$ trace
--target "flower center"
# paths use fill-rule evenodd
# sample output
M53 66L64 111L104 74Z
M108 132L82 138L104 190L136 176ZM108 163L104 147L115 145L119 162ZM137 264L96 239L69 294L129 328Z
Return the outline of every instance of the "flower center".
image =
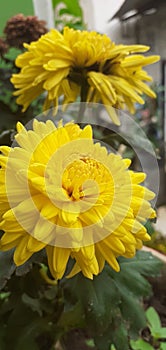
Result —
M105 188L107 188L108 184L113 184L112 176L107 168L102 164L94 159L88 158L87 156L75 161L68 165L63 174L62 182L62 186L65 190L70 200L75 201L81 200L87 196L89 197L99 193L103 192Z

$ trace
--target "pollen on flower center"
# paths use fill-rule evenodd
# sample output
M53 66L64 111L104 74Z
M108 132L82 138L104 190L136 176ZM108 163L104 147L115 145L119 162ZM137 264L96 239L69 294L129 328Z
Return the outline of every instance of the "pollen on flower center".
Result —
M72 201L76 201L81 200L87 196L95 195L96 189L99 194L102 186L102 190L105 183L105 187L111 179L111 175L108 169L102 164L96 160L88 157L81 157L80 159L75 161L68 165L64 172L62 180L62 186L66 191L68 196Z

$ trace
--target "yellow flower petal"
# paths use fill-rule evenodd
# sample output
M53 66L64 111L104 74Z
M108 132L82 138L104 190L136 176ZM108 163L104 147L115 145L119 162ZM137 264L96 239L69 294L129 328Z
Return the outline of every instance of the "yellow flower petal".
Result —
M61 279L65 273L69 259L74 259L75 264L68 277L72 277L81 271L86 278L93 279L93 275L98 275L104 267L106 261L117 273L120 268L117 260L117 256L131 257L135 255L136 249L140 249L143 241L150 240L146 228L142 224L149 218L155 217L155 212L148 201L154 197L153 193L139 184L146 178L145 173L135 173L128 169L131 161L122 159L119 155L108 153L107 149L92 139L92 129L89 124L82 130L78 124L70 123L65 125L60 121L57 128L51 121L44 122L33 121L33 130L27 130L20 123L17 125L18 133L15 137L21 147L0 147L3 153L0 157L1 164L0 173L0 210L1 218L0 227L4 232L0 241L0 250L5 251L15 247L14 260L17 265L21 265L30 258L32 254L46 248L50 272L55 279Z
M18 96L17 103L23 105L23 111L25 111L31 102L44 91L48 92L44 106L45 109L49 109L52 103L56 108L60 96L64 96L64 110L68 103L74 102L78 96L82 96L82 92L87 87L86 95L83 102L98 102L102 101L106 106L108 113L112 116L112 120L118 125L118 119L111 109L113 107L124 109L127 106L133 113L135 102L144 103L143 99L139 96L145 93L152 96L149 88L145 88L143 81L152 79L141 69L146 65L159 61L159 56L151 56L145 57L139 53L149 51L149 46L139 45L115 45L106 35L102 35L95 32L81 31L66 27L62 34L54 29L44 35L37 41L24 45L26 51L17 57L16 65L21 68L19 74L13 74L11 80L17 90L14 94Z

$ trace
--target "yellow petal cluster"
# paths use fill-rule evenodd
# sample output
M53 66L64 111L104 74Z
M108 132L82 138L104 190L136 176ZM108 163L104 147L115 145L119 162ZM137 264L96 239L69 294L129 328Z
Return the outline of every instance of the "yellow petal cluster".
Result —
M60 280L65 272L69 259L73 260L73 267L69 274L69 278L81 271L86 277L91 279L102 271L106 261L114 270L119 271L118 256L123 256L129 258L134 256L137 249L142 248L142 242L150 239L143 224L147 218L155 217L155 213L149 202L154 196L152 192L139 184L145 180L145 173L135 173L128 169L131 160L124 160L118 155L108 152L106 148L94 142L90 124L82 129L77 124L69 123L63 126L60 122L57 128L50 119L44 123L34 120L32 130L27 130L19 122L17 126L16 143L13 148L2 145L0 159L0 228L4 233L0 241L0 249L4 251L14 248L14 261L16 265L22 265L35 253L45 248L47 253L49 267L53 277Z
M80 95L82 102L102 102L106 107L115 124L119 124L118 118L110 107L123 109L127 107L132 114L135 111L134 106L135 102L143 104L144 102L141 96L144 93L151 97L155 97L155 93L151 90L145 82L153 80L142 67L158 61L160 56L148 56L140 55L140 52L145 52L149 50L149 46L139 45L115 45L106 35L102 35L95 32L80 31L65 27L63 34L54 29L44 35L37 41L30 44L24 44L26 51L16 59L16 64L20 69L19 73L13 75L11 80L17 90L14 94L18 96L17 103L23 106L23 111L25 111L31 102L44 91L47 92L44 109L48 109L52 105L56 107L60 96L64 96L63 105L74 102Z

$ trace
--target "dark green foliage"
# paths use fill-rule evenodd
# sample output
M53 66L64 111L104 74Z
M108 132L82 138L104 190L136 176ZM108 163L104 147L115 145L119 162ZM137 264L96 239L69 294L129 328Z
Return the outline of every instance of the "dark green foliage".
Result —
M81 274L80 274L75 277L64 282L65 294L66 298L70 298L70 294L80 301L82 305L86 322L88 329L92 330L92 332L101 333L105 330L106 325L106 321L111 322L115 309L120 301L117 292L116 286L114 282L108 275L104 270L103 273L94 278L94 280L92 281L86 278Z
M61 293L59 293L57 286L47 286L42 278L40 274L40 270L36 265L28 274L20 277L14 275L6 287L6 289L11 291L10 295L1 303L0 314L0 325L1 321L5 326L3 330L2 339L4 339L5 349L9 350L34 349L32 350L42 349L40 346L40 339L47 338L49 343L52 344L56 337L55 327L63 308L63 303L61 299ZM55 335L52 337L51 333L55 333Z
M15 266L13 262L13 250L11 251L5 252L1 252L0 250L0 290L5 286L7 282L11 277L15 269Z
M20 72L18 71L20 70L16 67L15 62L17 55L21 53L21 51L10 49L6 55L2 58L0 58L0 108L1 112L0 119L0 144L10 145L12 140L10 138L14 129L17 121L20 121L24 124L41 113L42 113L42 106L44 101L44 97L42 96L39 97L34 101L24 114L22 111L22 106L19 106L16 102L16 98L13 94L14 90L14 87L10 81L12 74Z
M13 141L14 130L5 130L1 132L0 135L0 146L1 146L5 145L10 146L12 141Z
M137 337L139 330L145 326L146 322L145 314L141 302L144 297L148 297L151 293L151 286L144 276L154 276L159 272L161 265L160 261L153 257L151 254L143 252L138 252L135 258L131 259L120 258L120 263L121 269L120 273L116 273L107 265L104 270L99 276L95 277L93 281L86 279L80 274L69 280L64 280L64 295L68 302L72 300L73 305L79 301L81 302L87 327L91 332L94 338L97 348L103 350L109 350L111 344L115 344L118 350L128 350L128 336Z
M0 345L2 350L20 350L24 349L41 350L53 349L53 345L57 340L62 338L72 330L81 328L85 329L93 340L98 350L110 350L111 343L115 345L116 350L127 350L130 336L137 337L140 329L144 327L146 323L145 316L141 303L142 298L148 296L151 292L150 286L145 276L154 276L159 272L161 263L149 253L141 252L137 253L136 257L132 259L120 259L121 272L116 273L107 265L101 274L95 277L93 281L86 278L80 273L71 279L63 278L58 284L52 285L48 285L41 275L41 262L46 262L45 253L44 251L33 256L26 264L16 269L12 259L13 251L5 253L0 253L0 261L1 267L0 280L1 284L0 303Z

